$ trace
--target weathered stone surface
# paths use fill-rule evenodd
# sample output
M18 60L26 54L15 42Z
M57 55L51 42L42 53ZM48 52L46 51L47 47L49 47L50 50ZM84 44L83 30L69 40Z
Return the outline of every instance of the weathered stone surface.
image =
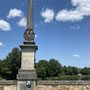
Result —
M17 83L17 81L15 80L0 80L0 85L16 85Z
M16 85L5 85L1 86L0 84L0 90L16 90Z
M17 90L26 90L26 81L18 81L17 84Z
M20 80L36 80L37 77L36 70L19 70L19 72L17 76L17 79Z
M0 87L0 90L3 90L4 87Z
M80 85L78 86L83 85L90 85L90 81L74 81L70 80L72 81L68 81L62 80L63 81L59 80L40 80L42 81L38 81L37 84L40 85Z
M28 13L27 24L27 28L24 34L24 37L26 41L34 41L35 35L33 29L33 0L29 0L29 6Z
M4 86L3 90L16 90L16 85L11 85L13 86Z
M90 86L84 86L70 85L55 85L57 86L49 85L37 85L37 88L34 90L90 90ZM8 86L9 85L5 86L7 85L3 86L0 86L0 90L16 90L16 85L12 85ZM23 88L22 90L24 90Z
M35 90L90 90L90 86L82 86L74 85L76 86L72 85L55 85L57 86L49 85L37 85L37 89Z
M45 81L39 81L37 82L37 86L35 90L90 90L90 81L58 81L60 80L55 81L51 80L49 81L43 80ZM16 82L17 81L9 81L3 80L5 81L0 81L0 90L16 90L16 85L17 87ZM34 86L35 83L36 82L32 82Z
M25 48L22 48L22 56L21 69L24 70L34 70L36 68L34 67L35 61L35 50L32 46L30 49L27 45L27 47L23 46L21 46Z

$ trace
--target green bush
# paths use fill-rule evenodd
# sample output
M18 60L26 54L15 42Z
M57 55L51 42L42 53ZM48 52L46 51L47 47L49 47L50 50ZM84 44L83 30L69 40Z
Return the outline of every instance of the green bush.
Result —
M36 80L90 80L90 75L85 75L81 76L75 75L72 76L68 75L64 75L66 76L54 77L47 77L43 79L39 78Z
M83 75L81 78L81 80L90 80L90 75Z

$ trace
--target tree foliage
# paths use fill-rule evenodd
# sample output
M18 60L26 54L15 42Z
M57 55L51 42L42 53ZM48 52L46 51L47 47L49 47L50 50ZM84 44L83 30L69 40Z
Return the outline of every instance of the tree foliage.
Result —
M18 72L19 67L20 68L21 55L21 51L17 48L14 48L8 55L4 60L0 61L0 67L1 71L0 69L1 73L0 71L1 77L8 79L16 79L16 75Z
M78 73L78 68L69 66L68 67L64 66L63 69L64 76L65 75L77 75Z
M81 69L80 72L82 75L90 75L90 68L84 67L86 68Z
M50 73L49 71L50 75L49 73L50 77L54 77L59 76L60 73L61 75L61 65L57 60L53 59L52 58L49 62L49 69Z
M40 60L39 62L35 63L36 70L38 78L44 79L47 78L47 79L49 78L53 79L57 79L64 80L62 79L68 80L66 79L74 80L72 79L78 80L76 79L82 78L84 80L88 80L86 79L90 80L90 75L89 77L90 73L90 68L84 67L86 68L80 69L79 69L76 67L66 66L62 66L59 61L54 59L50 59L49 61L45 60ZM21 50L17 49L19 48L13 48L15 49L11 49L13 50L8 54L6 58L2 60L0 60L0 77L2 77L4 79L8 79L12 80L16 79L16 75L18 72L19 67L20 69L21 57Z
M45 60L43 60L39 61L36 65L36 68L38 77L43 78L47 77L49 74L49 67L48 69L49 65L49 62Z

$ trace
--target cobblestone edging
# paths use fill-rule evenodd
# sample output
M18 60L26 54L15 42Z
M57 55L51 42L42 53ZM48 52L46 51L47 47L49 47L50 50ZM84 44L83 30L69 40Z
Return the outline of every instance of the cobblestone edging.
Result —
M17 83L17 81L15 80L0 80L0 85L16 85Z
M90 85L90 81L66 81L54 80L45 80L41 81L38 81L37 84L40 85Z
M56 80L39 80L41 81L37 81L37 85L90 85L90 81L66 81L62 80L64 81ZM0 85L16 85L17 83L17 81L15 80L0 80Z

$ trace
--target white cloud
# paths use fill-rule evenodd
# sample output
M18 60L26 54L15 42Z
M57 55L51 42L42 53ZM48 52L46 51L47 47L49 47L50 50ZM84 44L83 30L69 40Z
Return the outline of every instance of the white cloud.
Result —
M27 21L25 17L23 17L18 23L19 26L26 27L26 25Z
M11 27L9 23L4 20L0 20L0 30L2 30L6 31L11 30Z
M15 8L10 10L8 15L7 18L10 18L21 17L23 16L23 12L20 10Z
M53 21L54 15L54 11L52 9L48 9L48 8L44 10L42 9L41 15L44 19L45 18L44 22L49 23Z
M56 20L59 21L78 21L83 19L85 15L86 16L89 16L90 14L90 0L71 0L72 5L76 7L75 9L67 10L67 9L59 11L56 17Z
M80 57L80 55L79 54L75 54L72 56L76 57Z
M3 46L3 44L4 43L0 42L0 46Z

